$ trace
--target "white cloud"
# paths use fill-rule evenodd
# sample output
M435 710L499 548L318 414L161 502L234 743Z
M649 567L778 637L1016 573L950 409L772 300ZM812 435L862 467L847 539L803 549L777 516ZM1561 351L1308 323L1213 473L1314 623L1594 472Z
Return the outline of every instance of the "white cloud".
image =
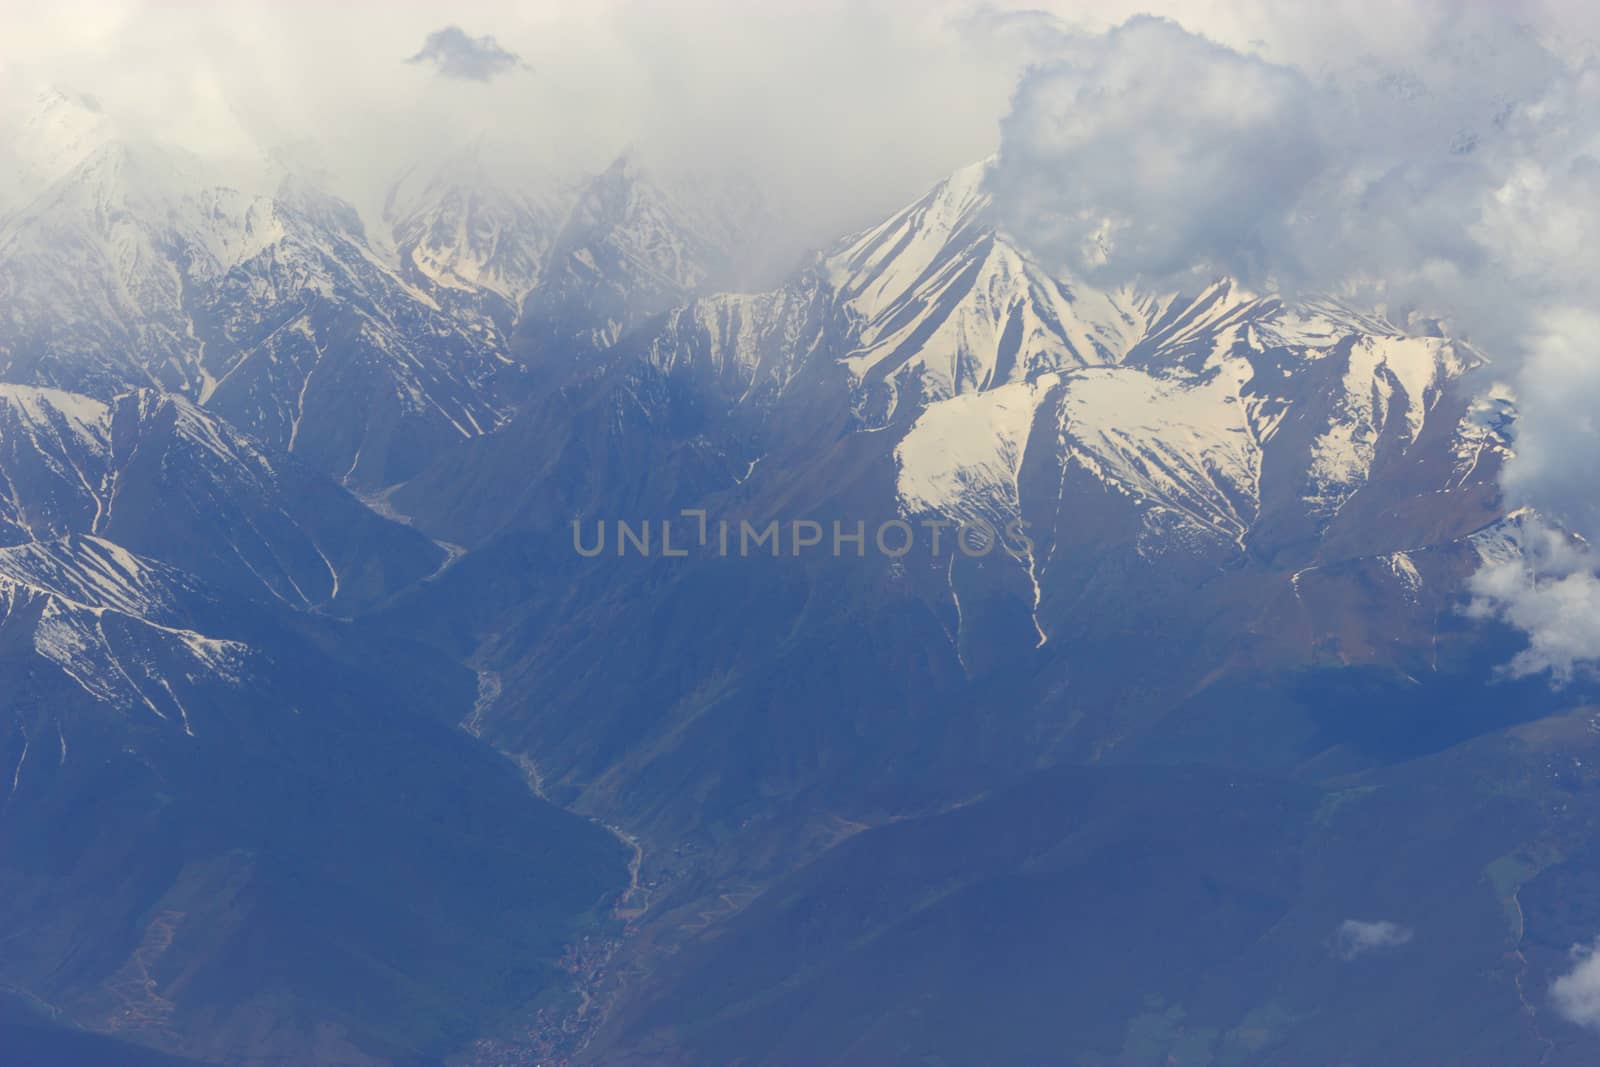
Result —
M1349 57L1336 67L1301 65L1266 56L1299 51L1296 42L1229 48L1175 23L1140 17L1102 34L1067 36L1054 59L1025 74L1004 124L996 185L1015 228L1071 270L1111 280L1176 278L1222 271L1258 284L1325 289L1363 283L1384 299L1409 303L1448 302L1468 287L1546 275L1551 247L1528 232L1530 210L1545 224L1548 195L1518 202L1515 191L1538 183L1541 194L1562 187L1576 147L1562 120L1588 122L1581 75L1556 59L1528 28L1508 19L1466 14L1448 21L1425 17L1401 36L1415 39L1416 51L1393 61L1369 49L1391 30L1350 46ZM1327 20L1327 11L1350 11L1352 5L1331 5L1318 20L1329 38L1350 37L1357 27ZM1516 237L1523 261L1506 271L1497 260ZM1579 189L1563 189L1563 203L1587 210ZM1480 315L1472 323L1481 329L1499 316ZM1107 229L1106 241L1085 243Z
M1523 347L1525 355L1519 374L1518 397L1522 422L1532 428L1517 435L1517 461L1508 468L1503 484L1515 503L1537 505L1553 519L1590 537L1600 528L1600 436L1597 432L1600 397L1600 312L1557 307L1534 321ZM1573 271L1600 270L1600 264L1588 265L1576 254L1568 259ZM1600 189L1594 190L1595 204L1600 210Z
M1003 127L1001 160L993 186L1008 222L1035 247L1083 274L1121 280L1136 276L1184 276L1196 272L1252 277L1272 271L1289 242L1284 230L1308 183L1324 169L1322 134L1306 118L1315 111L1314 89L1301 73L1208 42L1170 21L1139 17L1099 37L1072 40L1059 58L1026 74Z
M1600 950L1600 941L1592 946L1574 945L1571 951L1572 969L1554 981L1549 992L1559 1014L1570 1022L1593 1028L1600 1028Z
M1488 563L1471 578L1471 615L1503 620L1526 634L1530 645L1514 657L1507 670L1518 676L1549 672L1553 681L1562 686L1580 672L1591 671L1600 643L1600 575L1596 574L1598 560L1587 546L1533 519L1522 534L1523 558Z
M1411 929L1388 920L1376 920L1372 921L1348 919L1341 923L1334 933L1331 946L1333 954L1339 959L1347 962L1365 954L1383 949L1397 947L1409 943L1414 935Z

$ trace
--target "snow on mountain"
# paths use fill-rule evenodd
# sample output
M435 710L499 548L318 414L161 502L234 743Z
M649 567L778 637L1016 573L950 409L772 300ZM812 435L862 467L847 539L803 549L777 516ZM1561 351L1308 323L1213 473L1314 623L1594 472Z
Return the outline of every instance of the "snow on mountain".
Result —
M1107 294L1064 284L1031 261L989 222L984 163L965 168L938 185L918 202L836 248L824 261L826 273L853 328L854 346L844 361L861 384L863 417L880 424L893 416L902 391L909 391L918 405L993 386L1043 371L1116 362L1138 335L1140 316Z
M740 288L765 215L760 198L748 184L738 180L660 170L646 166L631 156L622 156L605 171L582 184L572 208L552 246L539 283L523 306L525 336L540 350L580 354L607 348L633 327L707 289Z
M60 139L88 150L0 231L0 291L16 309L0 337L6 377L75 387L106 400L147 382L198 401L250 435L364 491L408 480L443 451L504 425L518 390L506 332L521 300L520 343L570 359L611 346L650 319L625 348L658 379L635 390L636 403L672 402L661 382L695 383L728 410L746 413L740 433L760 435L772 419L822 403L850 409L858 430L891 429L900 509L1008 519L1028 512L1021 460L1034 422L1053 427L1030 460L1065 495L1069 479L1090 478L1141 515L1140 552L1171 544L1245 552L1255 540L1318 535L1385 464L1422 442L1436 406L1480 360L1454 341L1414 336L1329 299L1288 304L1223 281L1193 295L1123 288L1108 292L1050 272L992 222L984 162L958 172L885 222L845 239L774 290L694 295L742 276L741 237L758 229L762 205L738 185L660 171L626 157L588 182L518 184L471 151L405 177L387 203L399 263L374 249L354 208L298 177L283 181L271 195L247 195L198 180L186 161L112 138L86 119L87 134ZM258 546L277 539L252 535L234 552L273 594L300 605L326 603L343 576L311 538L323 575L269 561ZM1468 412L1451 411L1457 484L1474 477L1472 457L1500 454L1506 415L1492 397ZM87 467L56 511L98 509L91 531L118 513ZM12 503L2 518L16 531L59 528ZM751 437L721 450L746 460ZM810 417L790 414L791 434Z
M504 340L490 317L471 307L444 309L373 251L353 208L265 160L243 190L225 182L234 172L114 128L68 97L56 97L31 125L41 142L53 130L66 146L33 168L43 187L0 222L0 377L109 398L130 388L151 386L209 404L255 435L305 455L312 464L361 484L399 480L416 461L408 455L494 426L504 412L495 381L504 361ZM374 421L352 426L345 413L367 403L379 409ZM321 358L337 337L334 367ZM324 394L333 385L347 395Z
M1252 321L1251 328L1256 342L1263 347L1299 347L1313 349L1328 349L1350 334L1398 335L1401 331L1376 315L1367 315L1334 300L1310 297L1288 306L1274 300L1272 314Z
M1478 362L1465 357L1454 343L1434 338L1376 337L1362 336L1342 349L1346 365L1333 416L1313 444L1305 499L1317 514L1333 515L1366 482L1383 436L1392 425L1402 445L1416 441L1441 388Z
M1171 537L1174 522L1241 545L1258 509L1263 443L1239 394L1250 375L1245 360L1222 359L1201 379L1161 378L1132 367L1093 369L1072 377L1066 384L1058 411L1058 439L1067 449L1062 463L1077 462L1108 486L1128 495L1154 522L1149 532Z
M0 187L0 203L19 206L80 163L112 137L112 126L95 99L50 88L36 94L30 106L6 132L6 144L0 148L0 155L8 164L6 180Z
M168 223L180 207L166 194L175 179L167 158L143 146L114 142L100 146L0 227L0 297L7 310L4 335L0 339L0 374L9 379L103 392L131 381L181 388L196 351L182 306L184 282L171 257Z
M0 629L29 628L33 651L57 667L94 699L127 715L143 709L193 736L194 726L180 692L197 678L237 683L252 651L240 642L209 637L193 629L186 605L203 595L191 579L172 567L133 554L113 543L96 537L71 537L0 549Z
M1397 462L1422 440L1438 406L1483 359L1460 343L1439 337L1411 337L1382 319L1326 298L1292 302L1254 294L1225 278L1195 294L1150 292L1132 286L1106 292L1048 272L989 220L982 164L959 171L910 207L841 244L778 290L697 298L645 331L637 351L655 371L708 385L729 410L748 409L753 397L779 415L778 397L800 408L816 398L785 395L808 368L820 369L807 388L829 388L826 367L842 373L857 430L891 430L902 511L1011 517L1018 506L1021 453L1037 408L1047 407L1054 455L1029 461L1054 467L1051 485L1084 476L1115 493L1143 516L1142 551L1156 552L1164 542L1244 552L1264 517L1270 518L1268 540L1318 535L1385 462ZM1458 447L1471 450L1475 421L1460 426Z
M552 246L577 194L574 180L545 174L529 175L506 173L489 160L486 147L478 143L439 162L418 164L388 191L384 211L402 262L436 285L469 293L486 290L506 300L514 311L540 279Z
M1516 401L1513 391L1503 383L1494 383L1482 394L1475 398L1461 418L1455 434L1454 469L1458 484L1464 484L1476 474L1485 461L1497 462L1502 465L1514 455L1512 435L1516 418Z
M428 292L405 280L371 250L354 209L302 181L291 180L278 193L272 209L283 231L279 240L226 270L194 295L195 332L205 346L199 400L258 438L301 455L312 465L353 485L375 489L407 478L425 457L453 442L494 429L506 414L499 380L509 365L501 332L490 315L471 309L441 307Z
M935 583L921 592L958 615L943 619L967 670L980 671L999 653L983 648L1072 633L1061 606L1114 587L1109 574L1142 583L1241 569L1268 583L1337 558L1385 558L1461 537L1494 518L1493 463L1459 469L1470 435L1500 419L1486 409L1470 417L1480 356L1450 338L1409 336L1380 317L1322 298L1293 301L1253 293L1225 278L1195 293L1107 290L1053 275L988 220L981 166L956 174L910 208L850 239L768 292L699 296L652 320L612 350L602 368L495 447L458 455L406 489L406 508L456 539L480 544L497 525L540 528L558 518L639 508L643 486L674 486L673 505L719 491L768 509L848 491L849 512L984 523L1001 535L1002 550L982 562L954 557L914 581ZM517 503L489 510L452 487L501 484L539 457ZM1015 521L1026 522L1033 549L1003 535ZM1384 565L1402 593L1407 575L1399 559Z
M941 515L965 521L981 518L997 530L1022 517L1019 479L1024 452L1034 422L1043 410L1048 431L1034 431L1041 443L1055 452L1048 460L1065 495L1068 471L1083 472L1139 509L1147 521L1141 551L1158 549L1161 542L1184 535L1216 538L1241 547L1259 506L1259 484L1266 428L1254 423L1243 390L1252 377L1248 361L1229 355L1232 333L1218 340L1215 359L1198 375L1183 373L1158 374L1133 366L1094 367L961 395L929 406L895 449L900 504L907 513Z
M626 853L605 830L541 804L505 760L437 714L471 697L453 665L418 646L390 657L350 646L350 625L312 622L210 593L178 569L96 537L77 536L0 549L0 898L7 994L51 1007L52 1018L215 1062L267 1058L306 1063L338 1058L375 1063L393 1059L392 1015L377 1017L360 1038L343 1037L352 1009L330 1001L324 977L337 971L353 997L438 1011L440 994L411 988L448 960L453 987L486 976L461 994L465 1009L506 994L506 973L538 970L511 998L520 1005L559 990L561 948L602 932L586 915L627 885ZM444 872L418 892L387 886L380 871ZM534 934L484 961L507 937L507 915ZM128 1043L125 1062L169 1059ZM462 918L483 912L482 933L463 935ZM86 1063L82 1046L43 1061ZM366 942L321 932L375 929ZM451 919L434 930L415 925L441 913ZM502 897L485 902L483 885L503 886ZM463 884L462 866L485 874Z
M203 344L195 335L187 303L193 289L281 238L268 196L227 186L217 166L182 151L121 130L83 99L51 92L26 124L18 152L28 192L0 221L0 297L7 311L0 328L0 375L107 397L122 387L150 385L193 394ZM273 180L264 169L253 183L264 188Z
M238 685L254 653L236 640L215 636L212 625L227 617L211 590L306 610L342 610L372 602L436 569L446 554L415 532L379 517L349 494L286 455L274 453L183 398L142 389L105 401L49 389L0 383L0 633L24 642L95 700L124 713L144 712L193 733L191 686Z
M1521 508L1474 533L1467 539L1483 565L1492 566L1521 561L1526 555L1530 528L1536 528L1537 516L1531 509Z
M1033 591L1032 623L1041 646L1048 639L1036 616L1041 592L1032 545L1016 535L1023 530L1021 471L1041 403L1059 383L1059 376L1047 373L1032 381L1011 382L989 390L964 394L930 406L916 421L894 450L899 506L909 516L929 517L958 524L952 536L964 539L969 550L990 541L1021 562Z
M0 384L0 546L60 536L74 529L91 532L98 524L104 501L105 458L109 453L108 408L98 401L58 391Z
M1107 294L1054 279L991 226L983 183L986 164L960 170L916 203L877 226L843 240L780 287L760 294L725 294L693 300L644 331L652 362L683 369L698 361L723 374L730 368L757 368L764 383L787 383L814 359L839 367L849 380L849 404L864 427L881 428L901 414L911 419L928 404L1049 372L1118 362L1143 336L1143 325L1163 308L1133 304L1125 294ZM722 389L730 401L746 400L747 378L739 390Z
M94 611L110 611L141 618L153 623L172 625L179 621L180 592L192 592L192 582L177 580L174 569L156 561L141 558L104 539L85 536L33 542L0 550L7 581L56 598L64 603Z
M75 535L98 535L175 564L222 587L285 602L294 607L338 610L383 596L397 585L425 576L441 563L445 553L415 533L372 513L354 497L182 398L147 390L121 395L109 403L52 390L0 384L0 544L17 545Z
M0 221L0 378L109 398L130 388L153 387L203 403L251 434L364 491L404 482L441 449L497 428L526 391L510 331L526 304L533 348L554 343L565 356L608 347L627 329L712 285L732 283L759 213L757 199L737 183L658 175L627 159L586 182L535 179L489 164L479 147L410 173L392 188L385 208L390 234L369 235L357 210L307 177L266 156L253 168L224 167L119 129L81 100L57 93L42 103L17 151L29 159L16 201Z
M1032 382L1009 383L990 390L968 393L928 407L896 446L897 487L901 503L909 514L930 513L965 520L983 519L997 529L1019 514L1018 476L1040 402L1059 379L1049 374Z
M1163 541L1213 540L1243 552L1263 507L1263 471L1270 463L1280 483L1292 485L1301 511L1313 521L1325 522L1367 484L1380 458L1402 453L1416 442L1445 388L1477 363L1449 341L1350 334L1315 348L1264 347L1262 338L1280 339L1254 317L1206 338L1211 353L1204 362L1193 362L1194 333L1134 354L1130 362L1039 377L1025 395L1012 386L1002 388L1052 406L1057 481L1076 469L1124 498L1145 517L1140 551L1158 551ZM958 514L973 510L972 495L1015 493L994 472L995 441L981 391L928 405L897 449L900 499L907 510ZM941 477L929 480L927 454L937 456ZM1287 420L1298 430L1278 439Z
M668 313L658 328L646 334L642 357L652 368L664 374L689 374L700 378L735 407L763 411L769 409L810 357L822 351L829 335L821 313L821 287L814 275L806 274L785 288L754 294L717 294L700 298Z

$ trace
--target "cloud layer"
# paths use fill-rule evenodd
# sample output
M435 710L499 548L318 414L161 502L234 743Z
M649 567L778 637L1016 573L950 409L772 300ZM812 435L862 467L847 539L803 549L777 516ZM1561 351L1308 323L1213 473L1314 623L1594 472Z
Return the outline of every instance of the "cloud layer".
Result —
M1590 124L1585 71L1568 66L1545 48L1530 28L1490 10L1417 29L1415 55L1392 63L1358 48L1345 66L1314 71L1226 46L1171 21L1140 16L1103 34L1069 36L1055 58L1030 70L1022 79L1003 127L996 183L1007 219L1041 251L1073 272L1107 280L1186 281L1225 273L1261 287L1360 289L1399 307L1443 305L1475 329L1499 335L1503 319L1524 323L1526 311L1470 308L1460 297L1515 280L1522 296L1565 287L1550 271L1571 264L1547 246L1553 201L1581 210L1587 137L1574 137L1572 123ZM1568 238L1560 251L1578 251L1581 242Z

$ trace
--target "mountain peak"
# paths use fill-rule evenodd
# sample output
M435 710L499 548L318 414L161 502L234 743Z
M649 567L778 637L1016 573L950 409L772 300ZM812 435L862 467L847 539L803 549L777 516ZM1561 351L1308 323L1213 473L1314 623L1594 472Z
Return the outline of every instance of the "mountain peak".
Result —
M76 167L115 136L114 127L95 99L52 87L36 93L30 109L13 130L7 154L15 162L11 188L2 190L8 199L18 203L25 201Z

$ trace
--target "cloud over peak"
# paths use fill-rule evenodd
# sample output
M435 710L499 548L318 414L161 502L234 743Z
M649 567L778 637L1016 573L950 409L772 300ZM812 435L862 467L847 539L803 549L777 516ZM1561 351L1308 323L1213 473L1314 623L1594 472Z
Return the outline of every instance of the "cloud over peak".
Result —
M1394 321L1437 320L1506 367L1520 404L1515 450L1500 483L1509 505L1530 507L1552 525L1600 546L1600 502L1592 479L1600 460L1600 316L1600 94L1600 58L1560 47L1566 12L1541 21L1499 4L1450 5L1414 0L1403 24L1363 20L1357 3L1330 5L1305 29L1274 34L1278 46L1226 45L1168 20L1139 16L1101 33L1062 34L1057 53L1024 73L1001 127L1001 146L991 185L1002 222L1053 267L1102 284L1141 283L1182 290L1223 274L1284 295L1333 294L1382 311ZM1531 648L1511 666L1518 673L1549 672L1559 681L1600 662L1600 628L1587 624L1600 600L1600 552L1581 547L1484 572L1477 585L1477 614L1500 617L1527 632ZM1317 30L1348 47L1315 49L1305 42Z
M405 61L411 64L432 64L440 76L464 80L487 81L501 74L527 67L520 56L502 47L492 34L473 38L458 26L450 25L428 34L421 49Z

